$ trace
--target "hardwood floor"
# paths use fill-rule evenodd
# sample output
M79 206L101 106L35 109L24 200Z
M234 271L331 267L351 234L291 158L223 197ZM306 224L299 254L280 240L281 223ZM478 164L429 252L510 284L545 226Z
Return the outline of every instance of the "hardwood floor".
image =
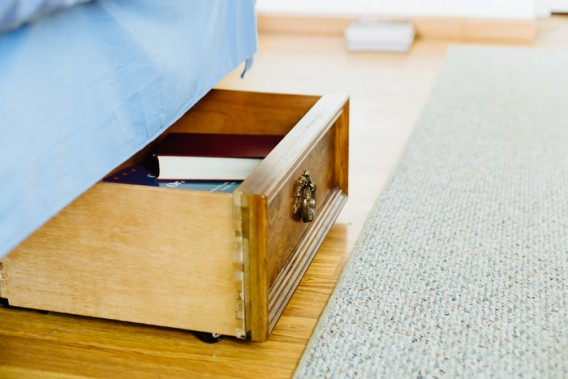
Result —
M417 40L409 54L347 54L341 38L274 35L261 35L259 51L252 69L244 80L240 80L238 69L219 84L220 88L275 92L317 94L340 91L351 93L350 180L349 201L321 248L268 341L264 343L250 343L228 338L215 345L204 344L189 332L88 318L0 307L0 378L45 377L53 378L94 377L123 378L190 377L287 378L291 376L364 224L367 214L396 164L434 84L450 42L437 40ZM539 38L532 48L561 48L568 45L568 17L556 17L541 21Z

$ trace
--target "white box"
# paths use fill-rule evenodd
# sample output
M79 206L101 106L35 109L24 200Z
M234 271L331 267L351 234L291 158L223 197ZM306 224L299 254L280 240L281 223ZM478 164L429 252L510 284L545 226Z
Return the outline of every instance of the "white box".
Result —
M408 52L413 42L415 34L415 30L412 22L392 21L377 21L365 20L352 23L345 31L346 46L349 51L365 51L388 52Z

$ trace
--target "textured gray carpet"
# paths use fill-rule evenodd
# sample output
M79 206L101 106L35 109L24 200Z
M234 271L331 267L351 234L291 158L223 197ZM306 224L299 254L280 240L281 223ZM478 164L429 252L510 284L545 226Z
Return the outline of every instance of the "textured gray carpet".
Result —
M362 234L296 371L296 378L338 378L353 377L376 378L436 378L479 377L568 378L568 53L503 48L455 47L450 50L434 90L399 165L372 211Z

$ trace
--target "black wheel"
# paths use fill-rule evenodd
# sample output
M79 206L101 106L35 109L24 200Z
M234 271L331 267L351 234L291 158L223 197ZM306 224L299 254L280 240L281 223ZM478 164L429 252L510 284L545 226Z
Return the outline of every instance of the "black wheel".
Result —
M197 331L197 336L202 342L213 344L211 343L216 343L222 340L224 336L220 334L216 333L198 332Z

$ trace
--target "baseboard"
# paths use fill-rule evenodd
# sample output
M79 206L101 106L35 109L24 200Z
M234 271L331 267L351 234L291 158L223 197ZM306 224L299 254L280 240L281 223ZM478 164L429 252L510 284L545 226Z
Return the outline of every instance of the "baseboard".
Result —
M462 18L411 18L407 21L412 21L416 29L417 37L461 41L482 41L495 42L499 41L521 43L532 43L537 37L537 20L472 19ZM342 35L349 24L357 19L350 17L319 17L258 13L258 29L260 33L294 33L318 35Z

